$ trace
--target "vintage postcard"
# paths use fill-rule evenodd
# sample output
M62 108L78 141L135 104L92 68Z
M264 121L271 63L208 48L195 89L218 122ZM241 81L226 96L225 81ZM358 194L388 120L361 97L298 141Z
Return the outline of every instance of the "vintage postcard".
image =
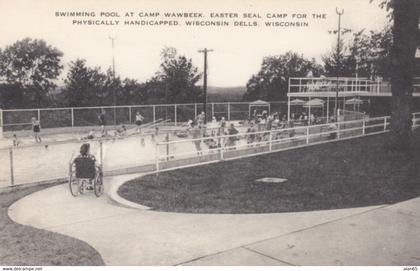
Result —
M129 270L162 267L268 268L285 269L298 265L303 269L350 267L368 269L386 266L393 270L416 270L420 264L420 133L420 100L419 1L345 0L218 0L214 1L84 0L0 0L0 217L0 264L3 270L47 270L63 266L83 268L87 266Z

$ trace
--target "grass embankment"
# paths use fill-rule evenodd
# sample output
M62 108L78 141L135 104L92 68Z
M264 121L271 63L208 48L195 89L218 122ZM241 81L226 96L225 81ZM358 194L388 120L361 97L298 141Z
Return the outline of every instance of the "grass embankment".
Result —
M304 211L356 207L397 203L420 195L420 131L415 131L410 154L401 154L388 152L385 147L387 134L319 145L265 155L160 173L158 177L150 175L125 183L119 190L119 194L126 199L151 207L156 210L175 212L210 213L255 213ZM289 179L283 183L263 183L254 181L264 177L279 177Z
M79 240L56 233L38 229L28 226L17 224L10 220L7 214L8 207L19 199L38 190L45 189L48 185L25 188L11 192L0 193L0 265L14 265L39 265L43 266L54 265L104 265L102 258L91 246Z

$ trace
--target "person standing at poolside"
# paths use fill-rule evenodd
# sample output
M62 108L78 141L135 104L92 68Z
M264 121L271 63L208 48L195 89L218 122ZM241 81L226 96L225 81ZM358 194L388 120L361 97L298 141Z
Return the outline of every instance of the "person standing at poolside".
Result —
M219 130L217 134L219 136L221 136L225 135L226 122L225 117L222 117L220 121L220 125ZM218 146L220 147L224 145L224 139L220 137L219 137L218 142Z
M140 132L140 128L144 119L144 118L137 110L135 117L135 123L137 127L137 132L141 133Z
M224 135L224 131L226 127L226 122L225 117L222 117L220 123L220 127L221 133L220 131L221 135Z
M212 119L212 121L210 125L211 135L211 136L215 136L216 132L216 131L218 128L218 124L217 120L215 116L213 116Z
M99 116L98 115L99 124L101 127L101 132L102 136L105 136L106 134L105 128L106 124L106 119L105 110L102 110Z
M235 135L239 133L239 132L235 127L233 123L230 126L229 130L228 128L228 133L229 137L227 139L226 145L228 149L235 149L236 142L238 139L237 135L236 137Z
M42 140L40 136L40 129L41 129L40 125L40 121L34 117L32 117L32 129L36 143L41 143L42 141Z
M194 143L197 153L198 156L202 155L201 142L201 137L202 135L201 130L194 122L192 125L191 133L193 140L194 138Z
M140 112L137 111L135 117L135 123L137 127L137 132L141 134L140 137L142 147L143 146L145 146L145 141L143 135L141 133L141 126L143 122L144 118L140 113Z
M196 122L197 120L198 128L203 128L205 123L205 117L206 117L204 112L201 112L197 117Z
M280 128L280 120L278 115L276 115L275 114L274 119L272 123L272 128L276 130L276 129Z
M257 118L258 113L256 109L254 109L251 119L255 121L254 122L258 119Z
M254 121L251 121L246 133L246 136L248 147L253 145L252 144L255 142L256 137L256 133L257 131L254 124Z
M187 130L188 132L191 128L192 130L193 124L193 120L189 119L187 123Z

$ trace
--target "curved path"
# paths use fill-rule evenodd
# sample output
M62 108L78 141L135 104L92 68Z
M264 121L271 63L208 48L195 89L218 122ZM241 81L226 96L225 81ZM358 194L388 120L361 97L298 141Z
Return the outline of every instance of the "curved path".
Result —
M420 198L415 199L392 206L376 206L337 210L271 214L190 214L157 212L136 204L132 204L119 198L115 191L120 184L140 175L126 175L106 178L106 195L98 199L91 193L74 199L69 193L67 184L55 186L32 194L18 201L9 208L9 215L15 222L63 234L80 239L88 243L98 251L107 265L420 265Z

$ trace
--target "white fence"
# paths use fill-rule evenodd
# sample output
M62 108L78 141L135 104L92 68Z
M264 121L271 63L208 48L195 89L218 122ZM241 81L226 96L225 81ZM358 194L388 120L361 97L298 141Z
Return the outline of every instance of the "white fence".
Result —
M149 172L160 172L173 169L246 157L328 142L383 133L389 131L390 117L383 117L307 126L300 126L283 129L254 132L241 132L237 134L179 140L171 140L175 137L168 133L158 140L154 140L150 135L144 138L145 145L139 136L132 136L116 139L100 140L91 140L91 149L103 167L106 175L115 175L128 173ZM81 144L80 140L71 142L53 143L46 146L40 144L21 147L13 147L0 149L0 187L5 187L50 180L66 178L68 174L68 165L77 153ZM413 129L420 126L420 113L413 113ZM201 152L195 148L200 142Z

